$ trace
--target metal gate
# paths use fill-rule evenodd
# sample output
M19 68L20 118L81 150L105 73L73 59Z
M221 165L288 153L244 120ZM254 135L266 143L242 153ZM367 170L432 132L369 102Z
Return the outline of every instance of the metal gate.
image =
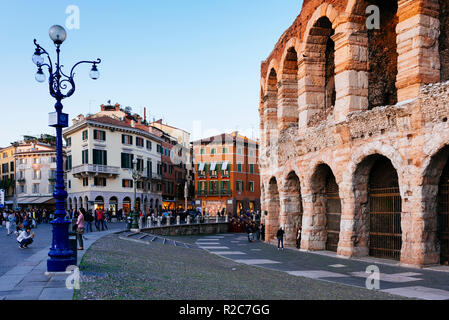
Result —
M447 164L441 177L439 186L438 207L438 236L440 244L440 260L441 264L447 265L449 262L449 168Z
M369 228L370 232L369 240L370 244L369 252L370 256L399 260L400 258L402 242L401 221L401 217L402 205L399 187L389 187L387 188L370 188L369 200L370 210Z
M326 184L326 229L327 233L326 250L331 251L337 252L339 239L340 230L341 212L341 201L339 197L338 185L336 183L335 178L333 175L327 179Z

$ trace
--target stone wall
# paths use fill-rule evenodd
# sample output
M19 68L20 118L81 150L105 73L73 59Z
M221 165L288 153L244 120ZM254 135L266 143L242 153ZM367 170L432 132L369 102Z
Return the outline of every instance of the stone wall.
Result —
M439 263L440 255L437 221L438 210L437 199L439 180L449 157L449 82L439 82L444 70L446 33L437 20L447 21L447 2L440 7L437 0L397 0L397 12L390 17L384 16L384 29L377 37L366 31L364 11L368 4L382 4L378 1L310 1L304 2L302 11L291 27L284 33L267 60L262 63L261 85L262 91L260 108L262 141L260 155L262 210L269 213L263 217L266 227L266 240L272 242L277 228L282 224L288 231L288 245L294 245L292 234L302 224L302 250L324 250L327 238L326 215L329 208L322 184L323 167L333 175L337 184L341 208L340 232L337 254L348 257L369 255L370 243L370 182L373 178L372 171L381 163L390 163L393 169L389 175L376 177L399 186L401 238L400 260L402 264L419 266ZM326 73L322 66L329 65L323 45L323 30L317 29L316 22L326 16L336 32L331 37L335 45L335 77L336 101L334 106L323 104ZM292 111L296 109L297 123L288 122L278 108L288 106L275 97L283 90L286 68L292 71L292 47L297 53L298 72L295 78L289 72L288 119L296 119ZM293 105L292 81L297 78L297 106ZM269 80L268 74L276 74L278 92ZM291 186L293 174L299 182L298 188Z
M227 233L229 230L229 223L208 223L206 224L175 225L156 227L149 229L142 229L141 232L146 233L157 235L166 236L176 236L197 235L212 234Z

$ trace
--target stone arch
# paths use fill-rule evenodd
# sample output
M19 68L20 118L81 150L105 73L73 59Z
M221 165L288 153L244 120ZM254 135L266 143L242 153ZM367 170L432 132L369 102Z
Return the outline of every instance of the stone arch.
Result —
M340 231L341 211L341 201L339 193L339 188L332 170L330 166L325 163L321 163L316 166L310 180L310 188L312 195L312 203L313 213L311 229L312 228L313 243L310 248L313 250L324 250L337 251Z
M265 128L265 146L269 148L271 144L271 140L277 138L278 126L277 122L278 104L278 74L275 68L271 68L267 78L266 94L264 97L264 115L263 120Z
M68 207L71 212L73 210L72 203L72 198L68 198Z
M297 230L302 227L302 221L303 211L301 191L300 180L295 171L291 171L284 180L280 199L281 205L281 217L280 224L284 226L285 236L285 244L288 246L294 246L296 243Z
M448 81L449 79L449 5L448 1L443 0L439 0L439 16L440 26L439 45L440 67L440 76L441 82Z
M73 205L75 210L77 211L79 209L78 206L77 199L75 196L73 199Z
M425 247L425 259L424 264L435 263L441 262L442 264L449 263L449 228L448 213L449 209L448 205L449 177L449 145L446 145L434 153L430 159L423 174L422 191L422 205L424 212L423 216L424 228L423 238Z
M111 196L109 200L109 208L107 209L111 209L113 213L114 217L115 216L118 210L118 200L116 196Z
M268 185L267 194L266 193L267 199L267 211L268 213L265 218L266 226L265 230L266 234L265 241L269 242L275 238L277 230L279 229L280 223L279 215L280 203L278 184L276 177L272 177L269 181Z
M131 212L132 206L131 198L127 196L123 198L122 206L123 212L124 213L129 214Z
M369 255L379 257L399 260L402 248L402 198L400 193L398 172L389 158L378 153L374 153L367 156L359 162L353 175L354 209L354 246L357 252L361 255Z
M99 209L104 210L105 208L104 209L105 204L103 196L97 196L95 199L94 203L95 205L95 209Z
M300 76L300 82L301 92L298 99L300 108L299 113L299 126L303 128L307 127L325 118L330 111L331 107L335 105L336 100L335 77L335 44L332 38L335 32L332 22L327 16L322 16L317 19L308 21L313 21L305 36L304 52L300 62L301 67Z
M80 208L84 208L83 199L80 195L79 200L79 206Z
M281 73L278 85L278 128L280 133L284 130L290 127L298 127L298 71L299 66L298 53L296 46L297 41L296 38L292 38L287 44L286 49L283 54L283 57L281 61Z

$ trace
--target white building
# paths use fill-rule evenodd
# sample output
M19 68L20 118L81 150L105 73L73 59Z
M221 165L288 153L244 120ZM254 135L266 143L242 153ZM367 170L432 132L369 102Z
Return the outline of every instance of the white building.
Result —
M156 131L152 132L151 127L144 123L140 117L131 116L123 111L117 106L102 106L101 112L87 118L82 115L73 120L73 125L62 132L67 143L67 159L66 163L68 199L67 204L68 209L76 208L94 209L98 208L109 209L115 212L120 209L128 213L134 206L134 190L132 173L133 159L137 159L137 168L141 174L142 178L138 180L136 185L137 189L136 203L138 208L146 212L159 208L162 203L161 182L161 158L160 147L162 140Z

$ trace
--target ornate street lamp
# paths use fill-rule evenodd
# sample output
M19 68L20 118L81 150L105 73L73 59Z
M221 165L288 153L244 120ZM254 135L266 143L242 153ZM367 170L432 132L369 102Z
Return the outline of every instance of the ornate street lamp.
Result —
M62 113L63 106L61 102L64 99L72 96L75 91L74 75L74 70L78 65L86 63L93 65L89 76L95 80L99 78L99 73L96 65L102 62L100 59L93 61L81 61L75 64L67 76L62 70L63 65L60 64L60 47L66 38L66 32L64 28L58 25L53 25L49 31L49 35L56 47L57 60L54 66L47 51L38 44L34 38L35 50L32 60L36 65L38 69L35 78L38 82L44 82L47 78L43 71L43 67L47 67L49 74L48 78L50 95L56 99L55 112L49 114L49 126L56 128L56 146L57 156L56 185L52 196L56 199L55 219L51 223L53 226L53 235L51 248L48 254L50 258L47 261L47 272L65 272L67 267L75 263L73 250L70 248L68 240L68 230L70 221L65 219L65 201L67 197L64 182L63 154L62 149L63 144L62 135L62 129L68 126L68 114ZM48 63L45 62L44 55L47 57Z

